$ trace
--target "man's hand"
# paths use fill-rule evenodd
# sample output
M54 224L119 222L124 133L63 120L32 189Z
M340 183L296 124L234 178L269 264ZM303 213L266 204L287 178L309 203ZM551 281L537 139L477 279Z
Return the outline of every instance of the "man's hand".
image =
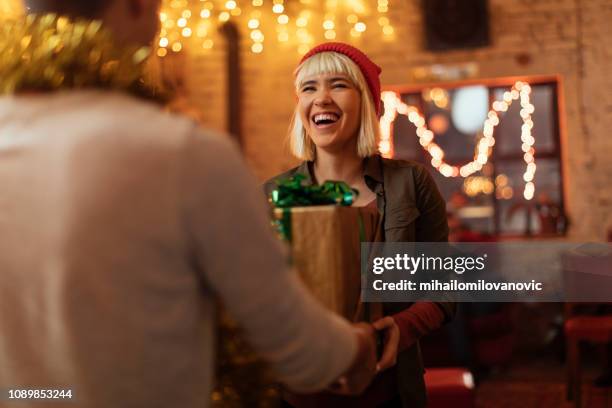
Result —
M352 364L346 373L330 386L330 391L340 394L347 395L360 395L369 385L376 373L376 354L375 331L371 324L365 323L357 323L352 326L357 330L355 330L358 341L358 350Z
M373 323L373 327L378 331L384 330L384 349L380 360L377 365L377 373L395 365L397 360L398 348L400 337L400 330L392 316L387 316Z

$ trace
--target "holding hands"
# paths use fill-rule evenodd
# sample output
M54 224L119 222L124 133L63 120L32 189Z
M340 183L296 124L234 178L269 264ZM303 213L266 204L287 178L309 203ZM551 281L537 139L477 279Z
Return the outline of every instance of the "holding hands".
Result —
M396 364L399 344L400 332L395 320L390 315L378 320L372 324L364 323L357 323L353 325L356 330L358 341L358 352L349 370L330 387L331 391L339 394L348 395L359 395L367 388L376 374L389 368ZM376 337L379 332L382 332L384 343L382 354L377 362Z

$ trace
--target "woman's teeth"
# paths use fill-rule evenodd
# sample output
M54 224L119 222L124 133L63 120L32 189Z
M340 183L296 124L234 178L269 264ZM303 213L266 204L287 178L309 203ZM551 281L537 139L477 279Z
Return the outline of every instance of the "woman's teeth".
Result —
M313 120L316 125L327 124L335 123L338 119L338 115L331 113L325 113L321 114L318 114L313 117Z

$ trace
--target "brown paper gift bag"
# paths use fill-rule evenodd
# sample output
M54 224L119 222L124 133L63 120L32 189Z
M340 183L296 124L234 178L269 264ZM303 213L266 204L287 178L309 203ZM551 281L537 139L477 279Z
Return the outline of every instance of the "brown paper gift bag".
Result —
M361 274L360 270L361 248L361 240L368 242L380 241L379 232L380 215L375 208L363 207L323 206L310 206L290 208L291 234L291 255L293 264L305 284L316 298L330 310L351 321L374 320L382 316L382 310L379 304L361 304L360 297ZM283 214L283 209L274 209L275 218L280 219Z
M309 207L295 207L290 209L291 233L291 250L292 260L302 279L313 295L330 310L352 321L374 321L382 316L381 304L363 304L360 300L361 277L360 272L361 239L368 242L381 241L378 235L380 219L377 209L333 206L313 206ZM242 330L222 311L220 322L217 375L218 381L212 396L212 406L222 408L254 407L259 408L272 408L280 406L280 390L275 384L267 367L245 340ZM275 216L281 218L284 210L276 209Z

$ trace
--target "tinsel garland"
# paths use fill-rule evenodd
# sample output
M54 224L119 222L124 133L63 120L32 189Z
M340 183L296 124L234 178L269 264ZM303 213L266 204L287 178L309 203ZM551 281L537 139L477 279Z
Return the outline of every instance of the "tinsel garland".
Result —
M27 16L14 20L0 20L0 95L9 95L27 92L47 92L64 90L92 88L123 91L164 102L168 97L153 93L151 88L146 86L143 78L144 66L149 55L149 47L117 47L111 33L104 29L100 21L74 20L53 14ZM212 406L222 408L273 408L279 405L279 392L263 362L246 342L242 330L229 318L221 307L219 312L217 357L217 385L211 396Z
M53 14L28 15L18 19L2 21L0 25L0 94L4 95L35 91L50 91L66 89L100 88L114 90L122 90L148 97L152 94L143 83L143 67L150 53L149 47L118 47L109 32L103 28L101 21L91 20L74 20Z
M280 388L275 382L274 377L268 366L257 354L246 340L245 333L227 313L221 305L219 309L217 360L216 377L217 382L212 394L212 407L217 408L280 408Z

